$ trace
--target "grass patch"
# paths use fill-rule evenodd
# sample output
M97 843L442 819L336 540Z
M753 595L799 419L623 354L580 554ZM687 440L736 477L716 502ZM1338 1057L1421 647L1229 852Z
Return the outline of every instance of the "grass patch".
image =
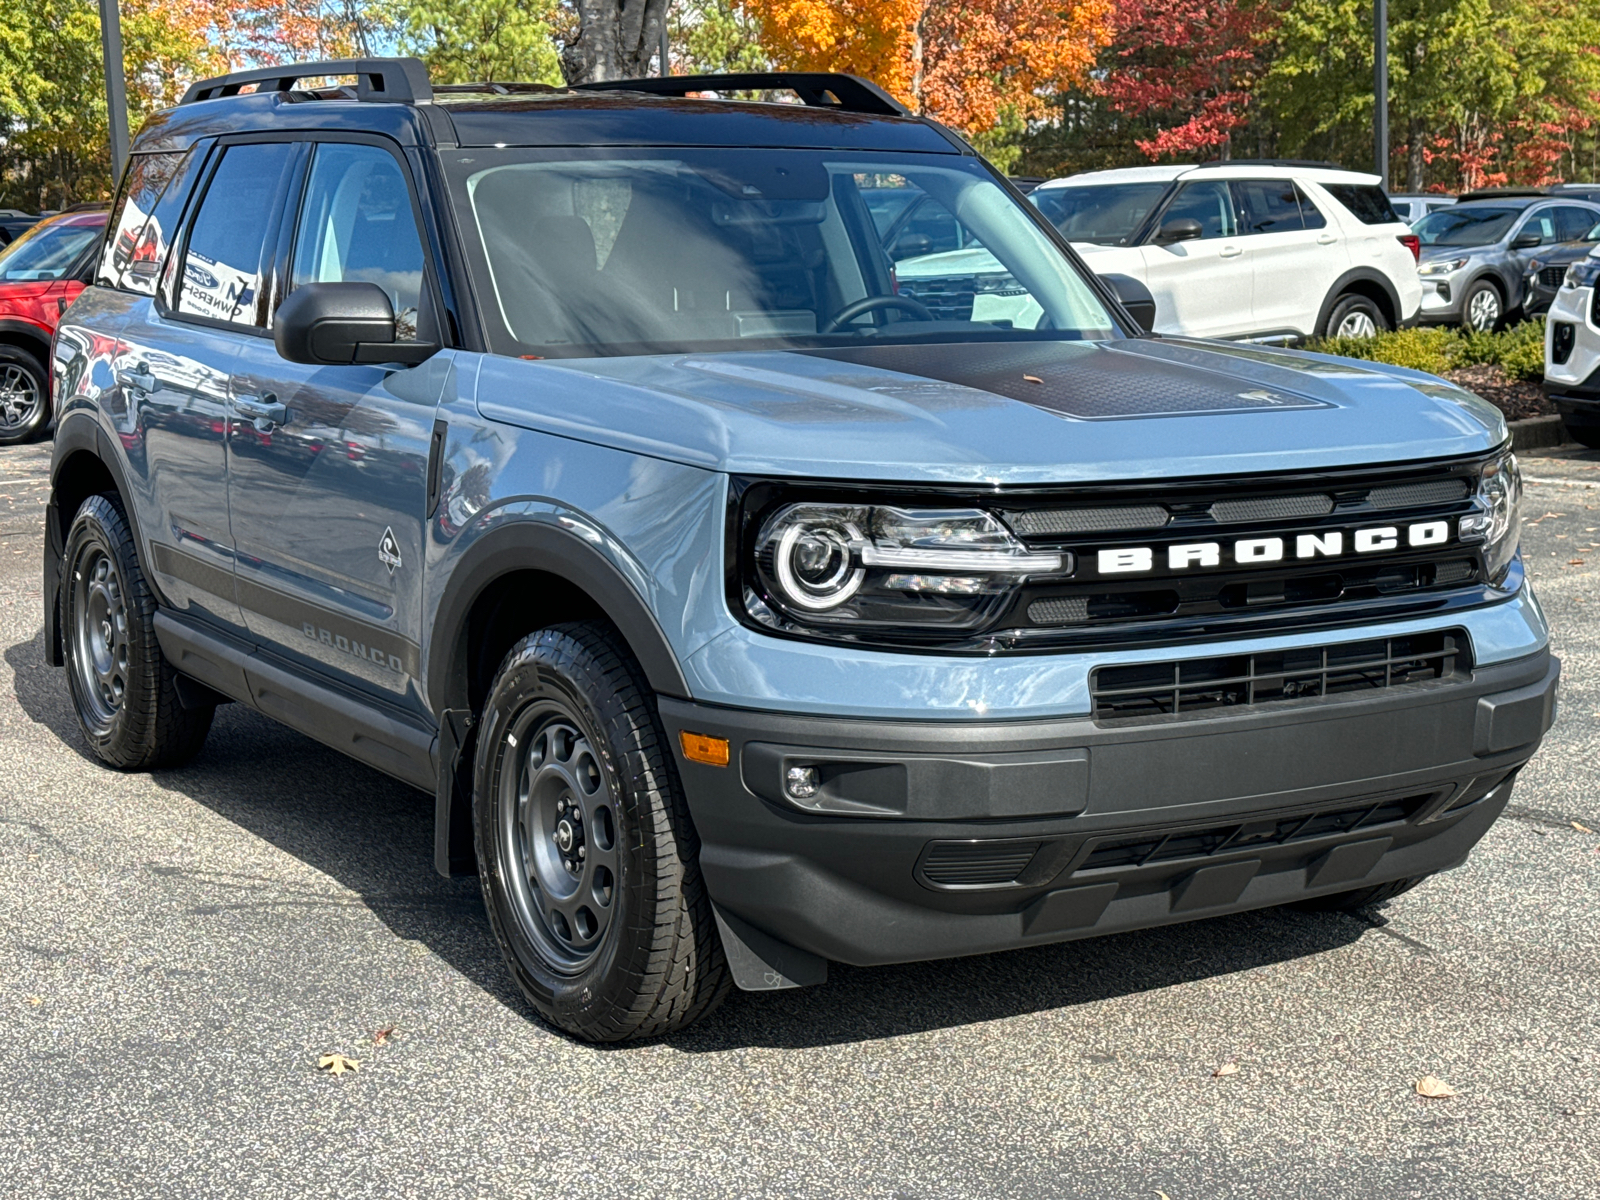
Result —
M1440 375L1455 369L1477 365L1498 365L1510 378L1538 383L1544 376L1544 320L1543 316L1522 322L1500 333L1467 332L1453 327L1421 327L1381 333L1368 339L1328 338L1310 340L1305 348L1316 352L1390 364Z

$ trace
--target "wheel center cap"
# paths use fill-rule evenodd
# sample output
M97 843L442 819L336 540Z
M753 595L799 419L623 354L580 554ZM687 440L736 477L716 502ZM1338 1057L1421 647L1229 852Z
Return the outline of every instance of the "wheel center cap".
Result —
M554 832L555 841L560 850L564 853L570 852L576 841L576 829L570 820L563 818L557 825Z

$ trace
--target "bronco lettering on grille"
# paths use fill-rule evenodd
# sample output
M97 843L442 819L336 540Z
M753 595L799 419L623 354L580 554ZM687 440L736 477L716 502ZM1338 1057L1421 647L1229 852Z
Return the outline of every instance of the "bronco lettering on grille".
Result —
M1280 563L1290 556L1298 560L1341 557L1349 553L1368 554L1444 545L1450 541L1449 523L1442 519L1401 526L1377 526L1345 531L1235 539L1228 547L1229 563L1249 565ZM1162 560L1170 571L1217 568L1224 565L1223 543L1214 541L1167 545ZM1156 569L1159 548L1143 546L1098 550L1096 568L1101 575L1141 573Z

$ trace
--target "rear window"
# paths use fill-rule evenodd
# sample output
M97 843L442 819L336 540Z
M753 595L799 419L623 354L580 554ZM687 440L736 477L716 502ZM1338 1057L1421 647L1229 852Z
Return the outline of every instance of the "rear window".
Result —
M1378 185L1336 184L1322 184L1323 188L1362 223L1373 225L1403 222L1385 192Z

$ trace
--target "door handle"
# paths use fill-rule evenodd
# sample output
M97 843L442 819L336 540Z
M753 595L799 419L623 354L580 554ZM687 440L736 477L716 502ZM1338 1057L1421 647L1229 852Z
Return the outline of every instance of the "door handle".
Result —
M239 414L250 421L258 432L269 433L277 426L286 423L288 419L288 407L278 402L274 393L264 392L257 396L234 396L233 403Z
M138 362L133 369L119 368L113 372L113 379L126 390L146 393L155 392L158 382L146 363Z
M1337 241L1337 237L1333 233L1325 232L1317 238L1318 245L1329 245L1333 244Z
M1235 245L1224 245L1219 251L1219 257L1224 258L1230 258L1239 256L1242 252L1242 247Z

